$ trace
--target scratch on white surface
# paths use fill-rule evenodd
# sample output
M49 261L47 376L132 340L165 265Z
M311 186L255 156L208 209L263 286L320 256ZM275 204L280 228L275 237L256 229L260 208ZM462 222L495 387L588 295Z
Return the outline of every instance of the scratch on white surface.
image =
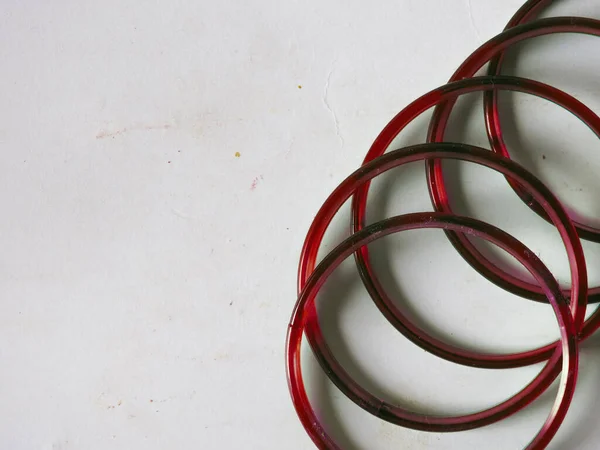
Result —
M151 400L151 402L156 403L164 403L177 399L177 396L170 396L168 397L163 399Z
M289 154L292 150L295 143L295 138L291 138L289 142L288 148L287 149L285 153L285 155Z
M309 64L309 68L308 73L312 72L312 70L316 57L316 52L314 44L312 47L311 55L311 59Z
M326 108L329 112L334 122L336 134L340 142L341 148L343 148L345 144L343 137L341 136L339 122L336 114L332 108L328 98L330 82L334 70L335 62L334 61L330 70L328 74L324 88L323 99L323 103Z
M191 218L190 216L180 211L175 208L171 208L171 212L178 217L183 219L186 220L190 220Z
M473 14L471 0L466 0L467 4L468 14L469 12L469 18L471 25L471 26L475 32L479 40L481 40L481 35L475 23Z
M113 138L131 131L145 131L162 130L166 130L172 128L171 124L165 123L167 124L151 125L135 125L114 130L111 131L103 129L99 131L96 135L96 139L104 139L109 137Z

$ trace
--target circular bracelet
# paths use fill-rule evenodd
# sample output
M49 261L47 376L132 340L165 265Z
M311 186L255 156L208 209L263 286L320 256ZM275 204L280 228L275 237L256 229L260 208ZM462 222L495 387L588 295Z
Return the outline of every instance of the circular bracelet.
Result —
M430 352L456 363L485 368L506 368L523 366L542 361L548 358L555 344L547 345L534 350L492 359L487 355L450 346L426 334L411 323L394 304L379 281L370 263L368 249L363 247L355 256L360 275L367 290L378 307L395 328L418 345ZM441 87L424 95L400 112L380 134L379 144L373 144L372 149L384 151L391 140L413 119L428 108L464 93L492 89L510 89L529 93L550 99L558 104L571 105L574 101L576 106L572 107L580 118L600 133L600 118L588 108L569 95L548 85L526 79L502 76L503 77L479 77L462 80ZM586 337L600 326L600 312L598 308L583 325L586 308L586 299L581 297L581 290L579 296L575 295L572 302L573 314L576 326ZM355 190L353 201L353 210L354 230L360 230L363 226L369 182L366 182ZM525 170L525 176L533 177L552 199L552 207L558 209L564 214L563 221L570 221L562 206L543 184ZM499 165L505 169L509 167L523 169L518 165L510 166L509 159L501 157ZM483 151L489 155L493 152ZM370 154L366 159L371 160Z
M585 309L587 278L585 262L581 244L569 217L558 201L542 183L526 170L513 161L480 148L463 144L443 143L432 143L413 146L390 152L364 165L343 181L332 193L323 204L312 223L304 243L299 270L298 291L303 292L308 279L314 271L317 253L324 234L333 216L351 195L376 176L390 169L407 163L435 158L450 158L478 163L518 179L547 209L564 241L571 266L572 298L578 300L570 305L573 310ZM516 367L550 359L535 380L511 399L495 407L476 414L452 419L449 423L439 424L440 430L455 431L478 427L500 420L513 413L521 405L528 404L549 386L560 371L561 345L554 343L539 349L512 355L484 355L457 348L435 339L405 319L406 328L401 330L410 340L433 354L458 363L483 367ZM357 385L337 361L322 336L318 321L312 321L306 328L306 337L317 359L327 375L341 390L363 408L364 404L362 397L353 397L353 390ZM429 429L433 426L429 416L419 423L419 416L411 416L412 422L406 421L405 410L388 407L386 419L412 428ZM391 315L384 304L383 314L389 319ZM381 405L381 401L377 399L375 404ZM316 315L316 310L310 313Z
M559 17L539 20L508 29L481 46L465 61L450 80L458 80L472 76L478 70L495 56L501 56L503 51L511 45L533 37L557 33L582 33L596 36L600 36L600 21L584 18ZM544 297L537 286L514 276L503 270L483 256L467 237L462 234L449 231L445 234L463 258L479 273L507 291L531 300L545 301ZM432 160L427 162L427 173L430 193L435 209L441 211L451 211L440 161ZM450 99L436 107L431 120L428 135L428 142L442 141L449 116L455 100ZM591 122L588 108L582 107L581 103L563 93L566 104L559 104L568 109L581 119L598 135L597 117ZM598 242L600 237L597 230L573 221L581 238ZM537 7L546 6L547 2L543 2L538 6L533 2L529 2L517 19L522 17L526 19L538 11ZM600 286L590 287L588 303L596 303L600 301ZM521 197L535 211L547 219L539 205L524 193ZM597 325L584 328L582 336L587 337L597 329ZM507 156L506 147L503 151L497 146L492 134L492 149ZM375 157L383 151L380 144L371 156ZM489 120L496 121L493 116L488 116ZM552 98L546 98L556 103Z
M394 217L371 225L352 235L325 257L312 273L301 291L290 320L286 344L286 364L289 388L296 411L304 427L318 448L333 449L340 448L326 432L313 411L304 388L301 369L300 352L303 330L309 331L318 327L314 302L317 293L328 277L343 260L370 242L395 232L414 229L431 228L451 229L483 238L497 245L519 260L541 285L553 308L559 324L562 345L556 348L555 356L549 361L546 367L558 365L562 359L562 375L556 400L546 421L533 440L527 445L526 449L541 449L546 447L563 421L573 396L578 370L578 345L575 326L566 300L553 276L538 258L520 242L506 233L490 225L475 219L457 216L447 213L432 212L410 214ZM441 417L412 413L379 400L355 383L348 386L349 376L332 378L337 386L362 408L385 420L405 426L430 431L454 431L470 428L464 425L481 426L497 421L525 407L545 390L545 386L539 380L549 373L545 368L527 388L511 399L489 410L460 417ZM344 185L348 186L356 182L364 181L364 169L384 169L401 159L410 159L413 153L409 150L396 152L384 156L354 173ZM447 150L440 151L439 157L462 154ZM421 150L414 155L429 157L435 152ZM532 394L525 396L521 394L529 388L533 389ZM331 378L331 371L325 371Z
M483 97L483 101L484 115L486 130L492 149L497 148L506 148L503 138L499 121L498 102L498 93L492 90L484 92ZM528 22L541 12L543 9L551 4L553 0L529 0L517 11L507 24L504 31L508 29ZM505 54L504 51L500 51L493 57L489 61L487 72L488 76L500 75L501 67L503 63ZM501 155L506 153L504 151L500 151Z
M298 276L299 295L288 331L286 360L289 386L297 413L310 436L319 448L335 449L339 448L323 429L310 405L303 384L300 363L300 348L303 331L325 373L347 397L367 411L389 422L410 428L429 431L459 431L484 426L498 421L524 408L539 396L563 370L556 401L544 425L526 448L545 449L562 422L572 398L577 374L578 342L592 334L600 325L600 307L584 322L587 302L600 302L600 286L594 288L588 299L587 276L579 237L600 242L600 230L572 221L558 201L538 179L516 163L511 162L502 137L497 105L497 90L511 90L533 94L559 104L577 116L600 138L600 119L587 107L562 91L531 80L505 76L469 78L490 59L489 74L499 74L504 50L514 43L540 35L564 32L600 35L600 21L580 18L555 18L526 23L552 1L548 0L529 0L513 17L506 27L518 26L508 29L479 48L461 65L448 84L418 99L398 114L384 129L372 145L362 167L345 180L327 199L312 224L303 247ZM389 321L409 339L428 351L448 360L470 366L493 368L518 367L547 360L545 366L532 382L510 399L486 410L458 417L438 417L415 413L380 400L355 382L339 363L329 348L320 329L314 301L318 291L332 271L354 252L361 277L375 303ZM508 291L533 300L551 304L559 322L560 341L535 349L515 354L501 355L480 354L451 346L430 336L410 322L388 297L372 269L366 244L395 232L422 228L442 228L459 253L477 270L493 282ZM444 183L442 168L442 159L458 159L477 163L501 172L517 193L533 210L557 227L567 251L571 271L570 310L566 298L570 294L562 289L538 258L514 237L484 222L452 214ZM373 177L396 166L425 159L431 198L437 212L400 215L366 227L364 221L369 184ZM458 95L483 90L486 126L494 154L477 147L450 143L441 143L450 113ZM333 216L353 193L353 223L355 233L336 248L315 268L317 255L324 234ZM485 239L497 245L519 260L534 277L538 284L525 282L505 272L483 256L472 244L469 235ZM429 145L413 146L383 155L392 141L405 126L423 111L436 105L428 135Z
M494 152L510 157L507 147L503 138L497 101L498 99L497 93L493 91L488 91L484 97L484 115L486 130L491 147ZM512 19L507 27L520 25L526 23L546 5L547 1L531 1L526 15L518 12ZM517 194L532 210L545 219L549 220L538 203L534 201L516 184L512 180L507 179L508 183ZM595 242L600 242L600 229L583 224L574 221L578 229L579 234L581 238ZM499 75L501 72L501 67L503 60L503 52L491 60L488 69L488 75ZM600 35L600 30L596 35Z

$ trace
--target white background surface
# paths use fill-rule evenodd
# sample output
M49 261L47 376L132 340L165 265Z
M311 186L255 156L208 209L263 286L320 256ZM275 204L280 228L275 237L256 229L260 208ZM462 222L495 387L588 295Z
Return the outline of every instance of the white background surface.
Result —
M286 387L283 350L286 329L294 301L297 258L310 221L330 191L359 165L373 139L392 116L419 95L444 83L463 59L480 44L500 31L522 1L273 1L179 1L25 2L5 0L0 11L0 203L2 207L0 277L0 447L13 450L262 448L313 449L294 412ZM322 306L326 334L336 354L352 373L384 398L424 412L456 414L491 406L519 390L540 368L488 371L455 366L418 350L389 326L366 296L350 260L328 283ZM460 259L439 231L422 231L389 238L372 247L383 278L418 321L437 334L468 347L497 352L530 348L558 336L550 308L519 299L489 284ZM541 176L573 210L598 224L599 144L590 131L558 107L522 94L504 95L502 109L513 157ZM369 416L340 395L306 353L306 378L316 407L328 428L346 449L523 448L548 415L555 389L522 413L502 423L474 431L441 435L399 429ZM499 175L465 164L449 164L458 210L492 222L526 242L567 285L568 263L556 232L522 205ZM571 93L596 110L600 109L599 47L593 36L541 37L512 51L510 72L548 82ZM582 349L581 378L572 408L551 449L597 449L600 404L598 338ZM374 184L369 207L370 221L403 212L430 210L422 164L393 171ZM461 101L449 138L487 147L478 96ZM600 17L600 5L592 0L561 0L548 14ZM399 137L398 145L422 142L427 124L426 116ZM585 244L592 283L599 283L600 246ZM326 243L329 250L347 234L347 212L336 221Z

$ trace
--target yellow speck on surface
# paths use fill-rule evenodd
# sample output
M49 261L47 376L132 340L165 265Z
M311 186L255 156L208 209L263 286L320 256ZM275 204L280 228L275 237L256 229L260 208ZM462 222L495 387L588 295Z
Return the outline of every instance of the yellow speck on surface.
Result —
M302 85L298 85L298 89L302 89Z
M238 158L241 156L240 152L235 152L234 156Z

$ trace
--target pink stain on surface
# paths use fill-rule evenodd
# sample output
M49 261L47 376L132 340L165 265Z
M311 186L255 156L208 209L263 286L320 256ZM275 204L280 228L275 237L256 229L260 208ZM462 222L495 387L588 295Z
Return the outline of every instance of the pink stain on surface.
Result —
M263 176L261 175L259 176L254 178L254 179L252 182L250 189L251 191L255 190L259 182L259 181L263 179Z
M128 131L128 129L127 128L123 128L118 130L112 131L102 130L96 135L96 139L102 139L110 137L113 137L124 133Z

